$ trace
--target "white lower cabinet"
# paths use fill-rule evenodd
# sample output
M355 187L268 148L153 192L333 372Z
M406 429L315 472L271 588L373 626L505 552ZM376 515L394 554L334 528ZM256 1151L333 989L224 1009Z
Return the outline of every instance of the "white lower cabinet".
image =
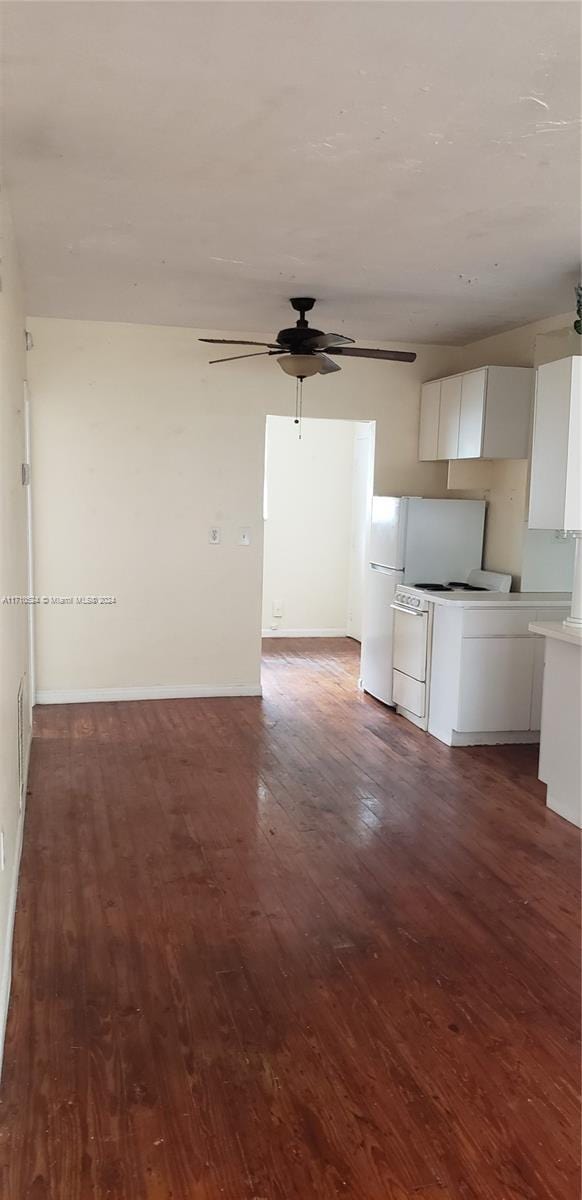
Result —
M543 685L545 648L545 638L541 638L534 637L534 660L531 703L530 728L537 730L541 728L541 720Z
M541 725L542 702L546 638L535 635L532 635L534 643L534 661L531 708L530 726L531 730L539 730ZM569 609L551 609L551 616L546 612L538 612L536 619L560 622L566 619L569 614Z
M464 638L462 653L462 671L460 684L458 730L462 732L524 731L530 729L530 721L535 648L533 638L525 636L503 637Z
M541 720L545 639L529 633L529 624L538 620L560 621L569 613L566 608L553 607L543 609L496 606L488 609L462 609L451 606L435 606L433 625L428 725L428 731L450 745L493 741L537 741Z

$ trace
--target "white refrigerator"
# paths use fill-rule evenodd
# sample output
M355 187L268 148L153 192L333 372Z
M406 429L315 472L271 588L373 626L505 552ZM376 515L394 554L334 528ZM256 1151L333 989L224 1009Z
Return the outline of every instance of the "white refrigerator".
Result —
M397 585L408 584L463 582L473 568L481 568L486 503L482 501L373 496L368 565L365 576L361 674L362 689L387 704L392 704L392 652L393 612L391 605Z

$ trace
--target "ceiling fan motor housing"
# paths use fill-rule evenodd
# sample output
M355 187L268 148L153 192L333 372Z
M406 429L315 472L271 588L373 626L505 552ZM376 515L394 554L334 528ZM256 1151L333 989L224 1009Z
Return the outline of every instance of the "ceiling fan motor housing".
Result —
M301 352L308 353L308 348L306 343L312 339L321 335L323 331L311 327L305 322L303 326L295 326L279 331L276 340L279 345L293 353Z

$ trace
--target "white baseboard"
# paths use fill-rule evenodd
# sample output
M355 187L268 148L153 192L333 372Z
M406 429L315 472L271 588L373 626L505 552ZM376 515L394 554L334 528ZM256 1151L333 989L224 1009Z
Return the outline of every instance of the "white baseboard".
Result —
M565 801L563 797L555 797L548 791L546 799L546 804L548 808L562 818L580 828L582 828L582 804L579 797L569 798Z
M2 1072L5 1037L10 998L12 975L12 955L13 937L23 841L24 822L26 806L26 796L32 736L29 736L24 773L23 802L18 821L12 879L5 936L4 950L0 967L0 1079Z
M145 687L103 688L84 690L50 690L41 689L36 692L35 704L60 704L173 699L255 696L262 696L261 684L208 685L204 684L177 684Z
M450 745L454 746L491 745L520 744L535 744L540 742L540 731L519 731L481 732L464 733L453 730L451 735Z
M278 637L289 638L315 638L319 637L332 638L342 638L348 636L346 628L310 629L299 629L267 628L262 630L262 638Z

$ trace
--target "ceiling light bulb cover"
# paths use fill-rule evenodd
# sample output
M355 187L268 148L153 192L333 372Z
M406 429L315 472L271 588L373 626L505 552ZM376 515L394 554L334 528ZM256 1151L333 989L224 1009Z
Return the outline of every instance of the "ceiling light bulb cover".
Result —
M279 365L287 374L297 378L303 378L313 376L319 373L320 369L320 364L316 355L306 354L290 354L284 355L277 359Z

